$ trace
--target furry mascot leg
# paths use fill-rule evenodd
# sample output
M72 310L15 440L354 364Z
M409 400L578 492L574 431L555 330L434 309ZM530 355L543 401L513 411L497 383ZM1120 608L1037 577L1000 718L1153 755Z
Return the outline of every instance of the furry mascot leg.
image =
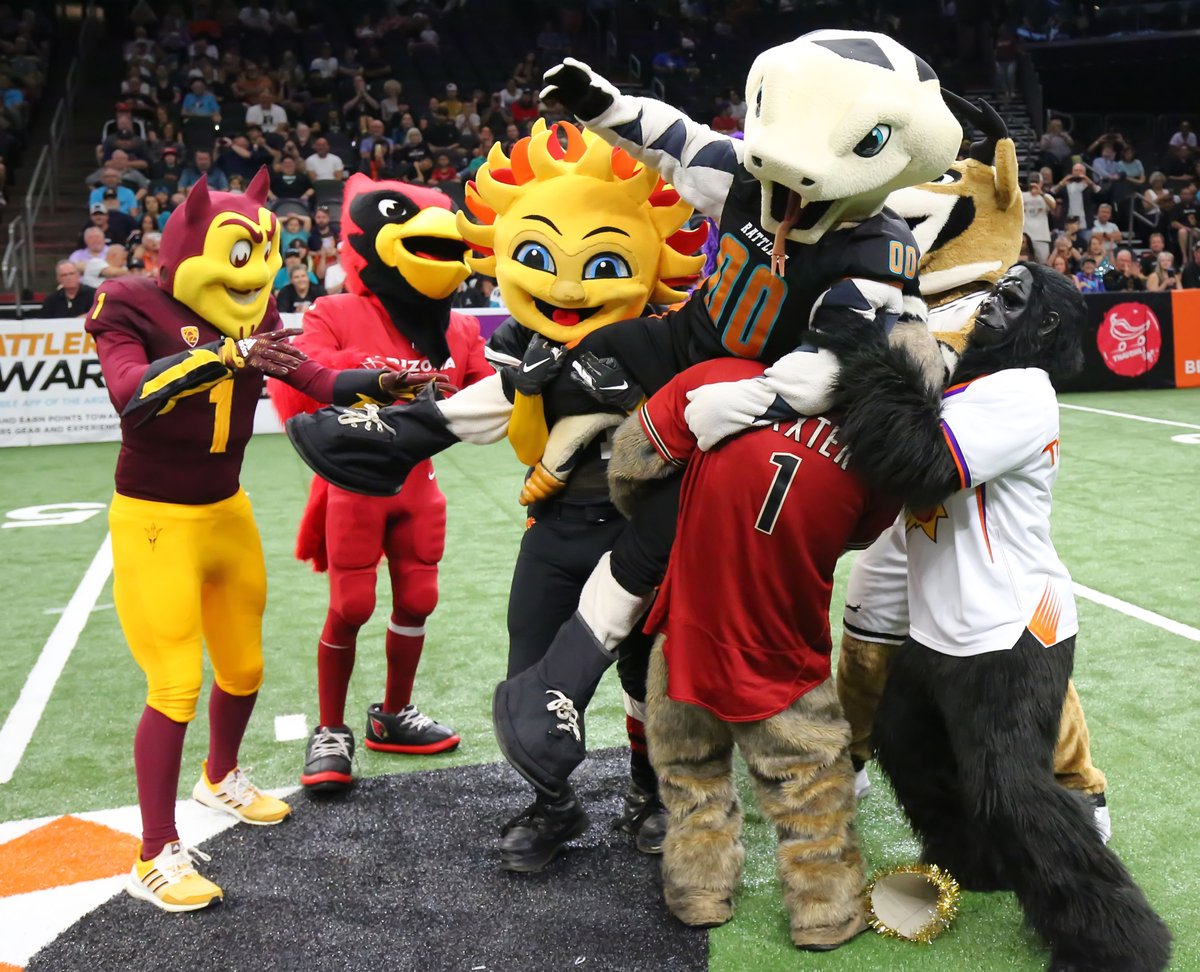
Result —
M763 721L731 724L733 735L747 762L762 812L776 826L778 837L778 867L794 943L803 950L823 951L835 948L866 929L861 897L865 867L854 826L855 803L852 766L849 757L849 726L843 717L834 687L829 679L777 715Z
M1054 773L1061 786L1087 794L1099 794L1105 791L1107 784L1105 774L1092 763L1090 749L1090 736L1081 703L1073 682L1069 682L1061 716L1059 734L1054 760Z
M836 681L837 696L850 729L849 752L858 768L871 758L871 733L876 711L884 689L896 645L863 641L845 631L841 642Z
M742 817L732 775L733 734L728 726L702 707L673 701L667 695L667 668L661 641L653 649L648 677L646 733L650 756L659 777L660 796L669 815L662 870L665 900L672 913L686 924L705 927L723 924L733 916L732 898L741 878L744 850L740 840Z
M1052 969L1115 972L1156 972L1167 967L1171 936L1121 862L1099 839L1083 799L1057 785L1052 774L1053 752L1074 651L1074 637L1047 648L1026 632L1013 649L963 658L938 654L910 640L898 652L879 712L876 728L877 755L925 848L924 859L947 867L966 887L975 888L993 878L997 860L1004 884L1015 891L1029 923L1052 947ZM932 734L927 752L908 751L921 727ZM951 840L938 836L939 822L950 825ZM1003 856L982 856L983 847ZM917 699L901 698L917 690Z

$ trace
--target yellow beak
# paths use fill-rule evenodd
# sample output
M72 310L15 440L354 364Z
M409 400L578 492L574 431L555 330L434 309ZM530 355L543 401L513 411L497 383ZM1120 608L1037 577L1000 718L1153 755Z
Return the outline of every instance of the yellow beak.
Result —
M458 230L454 214L437 206L421 210L404 224L388 224L378 233L375 243L377 253L385 264L394 268L421 294L431 299L440 300L452 294L472 272L466 262L467 246Z

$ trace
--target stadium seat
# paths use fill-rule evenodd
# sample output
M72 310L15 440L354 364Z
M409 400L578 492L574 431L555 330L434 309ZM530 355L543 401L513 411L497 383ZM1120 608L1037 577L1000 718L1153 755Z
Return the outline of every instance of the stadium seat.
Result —
M318 206L327 206L333 211L340 210L343 195L344 185L340 180L316 180L313 184L315 191L315 201Z
M270 207L275 214L282 220L294 215L299 216L311 216L308 205L302 200L287 198L278 198Z

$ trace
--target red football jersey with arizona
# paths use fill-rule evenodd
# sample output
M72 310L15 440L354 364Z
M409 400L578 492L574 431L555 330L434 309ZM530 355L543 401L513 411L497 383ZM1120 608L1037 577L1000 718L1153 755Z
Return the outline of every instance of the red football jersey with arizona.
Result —
M788 421L741 434L707 453L700 452L684 418L688 391L701 385L753 377L764 369L760 363L733 358L707 361L677 376L646 403L639 413L644 429L665 460L688 465L682 489L677 535L664 582L646 625L648 631L667 633L668 693L673 700L701 705L728 722L760 720L778 713L831 675L829 610L836 560L846 548L868 546L896 517L900 504L877 496L848 468L848 450L838 442L836 419L825 416Z

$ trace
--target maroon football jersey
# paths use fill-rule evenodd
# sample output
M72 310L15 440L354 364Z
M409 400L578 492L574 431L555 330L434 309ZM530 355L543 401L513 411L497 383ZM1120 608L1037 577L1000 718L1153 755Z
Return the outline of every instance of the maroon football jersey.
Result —
M639 413L645 431L665 460L688 465L682 489L677 535L666 576L646 626L648 631L666 631L670 698L701 705L728 721L750 721L771 717L830 676L829 606L836 560L846 548L865 546L895 520L900 504L877 498L848 467L849 452L837 439L837 421L827 416L791 420L733 437L710 452L700 452L684 418L687 391L706 384L750 378L763 372L761 363L731 358L704 362L677 376L646 403Z
M263 373L247 367L211 388L176 400L172 409L138 426L145 414L136 413L122 418L122 444L116 468L116 489L120 494L141 499L190 505L217 502L234 494L239 487L239 475L245 447L252 433L255 412L263 387ZM119 413L136 393L149 363L225 338L215 327L165 292L151 278L141 277L108 281L99 289L85 327L94 337L109 396ZM281 326L273 297L259 331L273 330Z

